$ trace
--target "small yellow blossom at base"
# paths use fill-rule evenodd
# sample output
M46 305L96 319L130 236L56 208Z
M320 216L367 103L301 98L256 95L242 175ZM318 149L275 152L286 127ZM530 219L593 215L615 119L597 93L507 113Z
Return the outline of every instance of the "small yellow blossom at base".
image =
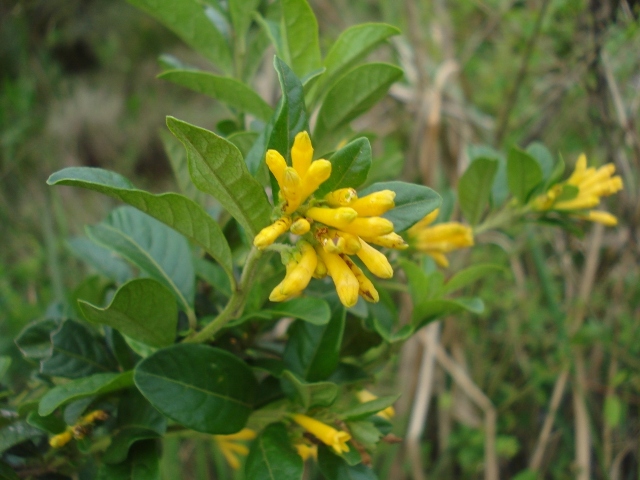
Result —
M214 439L218 448L231 468L234 470L240 469L240 462L237 455L247 456L249 452L248 446L237 442L253 440L256 436L256 433L250 429L246 428L236 433L228 435L214 435Z
M335 453L339 455L350 451L347 442L351 439L351 435L346 432L338 430L326 424L308 416L300 414L291 415L292 420L301 426L307 431L315 436L319 440L333 449Z
M376 395L365 389L356 392L357 399L362 403L364 403L375 400L378 398ZM395 415L395 410L393 406L390 406L378 412L376 415L387 420L391 420Z
M296 450L299 456L305 461L311 458L317 461L318 453L317 445L309 445L302 443L300 443L295 445Z
M53 448L61 448L72 440L73 436L71 430L68 430L60 434L53 436L49 441L49 445Z

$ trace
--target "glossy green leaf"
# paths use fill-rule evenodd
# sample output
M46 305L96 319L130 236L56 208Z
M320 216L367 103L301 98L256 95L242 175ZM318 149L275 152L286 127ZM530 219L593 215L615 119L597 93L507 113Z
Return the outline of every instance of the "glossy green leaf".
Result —
M195 292L195 274L191 260L191 251L185 237L151 217L132 207L125 206L114 209L105 221L94 226L85 227L90 238L120 254L170 290L176 296L181 307L188 310L193 304Z
M164 415L187 427L197 431L214 434L228 434L236 432L243 428L252 409L257 383L250 368L242 361L226 351L204 345L183 344L169 347L158 351L145 359L136 366L134 379L137 386L143 395Z
M67 425L65 423L61 418L55 415L49 415L43 416L34 410L29 413L26 419L27 423L48 433L55 434L61 433L65 430Z
M46 416L51 414L59 407L83 398L98 396L128 387L133 385L133 371L119 373L106 373L96 374L75 380L55 387L48 391L40 400L38 412L41 416Z
M341 413L340 417L344 420L357 420L366 418L379 412L394 404L400 396L398 393L397 395L385 396L366 402L351 408Z
M351 142L333 154L329 159L332 165L331 175L320 187L316 192L316 197L321 197L331 191L349 187L356 188L365 182L372 162L371 158L372 156L371 148L368 138L362 137Z
M314 137L320 146L319 151L332 150L338 140L332 133L350 122L368 110L385 96L391 85L402 77L402 70L394 65L383 63L369 63L357 67L340 78L328 92L320 109L314 133Z
M500 272L505 273L505 268L499 265L487 264L479 264L467 268L455 274L444 286L444 292L448 294L460 289L472 283L487 277L488 276Z
M0 429L0 453L14 446L32 438L40 437L44 434L40 429L30 425L25 421L19 420Z
M282 0L282 34L287 54L287 61L297 76L302 77L321 67L321 60L318 36L318 24L315 15L306 0Z
M383 217L393 222L395 232L401 232L409 228L441 205L442 199L435 191L425 186L397 181L381 182L372 185L357 193L361 197L377 191L388 189L396 192L395 203L395 208L385 213Z
M232 67L232 61L231 52L225 38L205 11L201 3L195 0L184 0L177 3L173 0L128 0L128 2L147 13L171 30L196 51L212 61L215 66L226 73L231 73Z
M301 380L293 373L287 370L283 370L282 376L283 390L289 395L295 393L295 395L290 395L306 410L315 407L328 407L332 405L338 396L339 388L335 383L329 382L322 382L308 383Z
M98 480L160 480L159 455L159 450L155 440L146 440L138 442L131 448L131 452L128 459L121 463L114 465L106 463L102 463L99 468L96 478Z
M344 331L346 311L341 305L334 305L332 309L332 318L326 325L314 325L298 320L289 327L289 340L286 345L284 355L285 366L306 381L315 382L328 378L338 365L340 348Z
M183 144L187 150L190 173L193 181L198 188L216 198L223 206L242 226L252 238L269 222L271 207L262 186L251 176L237 147L225 139L209 131L168 116L167 125L172 132Z
M241 112L249 113L262 120L268 120L272 114L272 108L251 88L242 82L233 78L216 75L208 72L195 70L170 70L159 74L158 78L172 82L213 98L234 108Z
M79 378L98 373L104 373L114 371L115 363L102 339L98 338L89 328L75 321L66 320L60 328L51 334L51 355L41 360L41 374L71 378Z
M106 248L96 244L86 237L82 236L78 236L67 240L67 245L70 252L77 258L93 267L97 272L105 277L118 283L123 283L133 277L133 272L130 266L123 260L117 257L113 252Z
M245 478L253 480L294 480L302 478L304 467L302 459L295 451L288 436L284 423L272 423L265 428L252 444L245 466Z
M178 311L176 301L170 290L154 280L150 279L134 279L119 288L108 307L102 308L83 301L78 302L81 312L90 323L107 325L136 340L155 347L161 347L173 344L176 334Z
M509 189L512 194L521 204L525 204L530 194L533 190L543 179L543 173L537 161L529 154L521 150L516 147L512 147L509 153L507 161L507 178Z
M414 306L412 317L412 325L416 331L422 326L431 321L466 310L472 313L479 314L484 311L484 303L479 298L465 299L464 298L451 300L447 299L432 299L426 300Z
M481 157L474 160L469 166L461 177L458 184L458 197L461 209L465 217L471 225L477 224L482 217L490 197L494 178L498 168L498 161L494 159Z
M36 321L29 324L19 333L15 340L17 346L25 357L34 360L39 360L50 356L52 351L51 338L51 334L60 327L61 323L59 321L51 319Z
M230 248L217 222L200 206L192 200L175 193L168 193L157 195L134 188L127 179L118 174L97 168L81 167L69 167L51 175L48 180L49 185L65 185L78 186L97 191L121 200L156 219L180 233L200 246L216 260L225 270L229 276L233 279ZM150 222L144 222L148 229L154 229L148 233L156 233L157 228L152 227ZM173 240L176 236L173 232L169 235ZM183 268L189 265L186 261ZM147 245L149 241L142 243Z
M325 446L318 446L318 466L322 474L326 479L337 480L377 480L376 476L370 468L361 463L354 465L350 465L342 458L334 454Z

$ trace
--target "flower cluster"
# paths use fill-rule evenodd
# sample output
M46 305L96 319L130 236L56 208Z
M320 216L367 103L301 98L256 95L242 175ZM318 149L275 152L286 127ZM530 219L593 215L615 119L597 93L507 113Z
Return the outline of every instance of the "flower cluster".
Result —
M240 466L240 462L237 455L248 456L249 450L247 446L239 442L252 440L256 438L256 432L248 428L244 428L244 429L234 434L224 435L214 435L214 439L218 448L232 469L237 470Z
M402 249L407 247L402 237L395 233L392 222L380 216L394 207L395 192L388 190L377 191L359 199L354 188L344 188L333 191L320 198L313 196L320 185L330 177L332 168L331 163L323 159L312 161L313 150L307 131L297 134L291 151L292 167L287 166L284 156L274 150L267 150L266 161L280 188L277 211L278 217L272 224L264 228L254 239L254 245L259 249L266 249L281 235L288 231L295 235L302 236L291 249L285 249L282 253L282 260L286 267L285 279L271 291L270 300L276 302L285 301L298 295L305 289L312 277L321 278L328 275L332 278L341 302L349 308L356 303L359 295L369 302L378 302L379 296L372 283L349 256L356 255L373 274L381 278L392 278L393 270L385 255L371 245L376 245L389 248Z
M102 410L96 410L80 418L81 419L72 426L68 426L65 431L52 437L49 441L50 446L54 448L60 448L70 442L72 438L81 439L89 434L94 424L99 421L103 421L109 418L109 414Z
M421 220L408 230L408 234L414 247L430 256L441 267L446 268L450 265L445 254L455 250L470 247L474 245L473 233L471 228L458 222L445 222L431 226L439 214L439 209L436 209Z
M621 176L613 176L616 167L610 163L597 169L593 167L587 168L587 157L582 153L577 161L574 171L567 181L554 185L544 194L535 199L533 203L533 209L540 211L546 211L551 210L563 212L568 212L573 216L614 227L617 223L617 217L605 211L591 210L600 203L601 197L612 195L623 189ZM562 195L566 185L578 188L577 196L569 199L563 199Z

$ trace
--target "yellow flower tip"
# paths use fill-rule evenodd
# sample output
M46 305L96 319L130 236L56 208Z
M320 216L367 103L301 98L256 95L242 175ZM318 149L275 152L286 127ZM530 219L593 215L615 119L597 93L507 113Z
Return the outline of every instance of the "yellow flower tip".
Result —
M442 268L448 268L449 266L449 262L445 255L443 253L431 251L426 251L427 255L429 255L436 263L436 264Z
M349 452L349 448L346 443L352 438L347 432L337 430L333 427L308 416L300 414L291 415L292 420L316 437L320 441L329 446L338 454Z
M387 219L380 217L358 217L348 224L338 228L344 231L361 237L375 237L385 235L393 232L393 223Z
M373 216L380 216L395 206L394 200L396 195L392 190L384 190L372 193L353 202L350 206L357 211L360 216L368 217Z
M606 226L616 226L618 223L618 219L613 215L607 212L603 211L590 211L584 218L588 220L593 222L600 223Z
M405 241L403 237L394 232L385 235L374 237L362 237L368 243L369 243L388 248L400 250L403 250L409 247L409 246Z
M437 218L439 214L439 208L438 208L428 214L422 219L415 224L409 229L409 233L412 234L421 230L429 225L434 222Z
M272 244L277 238L288 230L291 225L291 218L287 216L283 216L272 224L262 229L256 236L253 243L255 247L261 250Z
M306 215L314 220L329 226L342 229L352 222L357 219L357 212L349 207L330 208L322 207L313 207L307 210Z
M356 190L352 188L344 188L335 190L325 195L324 200L329 206L334 207L348 206L358 198Z
M300 218L293 222L290 228L291 233L298 235L303 235L310 230L310 222L304 218Z
M305 200L317 190L320 185L330 177L332 167L329 161L323 159L315 161L311 164L302 180L300 190L300 196L303 202Z
M317 457L318 453L317 449L317 445L309 445L302 443L300 443L295 445L296 450L299 456L305 461L311 458L317 461Z
M266 152L265 161L269 169L272 173L280 186L282 188L284 176L284 172L287 167L286 161L282 155L275 150L271 149Z
M321 247L317 247L316 252L326 266L328 273L331 277L336 287L337 293L342 304L349 308L356 305L360 288L360 284L354 274L340 255L327 252Z
M91 412L83 417L80 424L92 424L98 421L104 421L108 419L110 415L106 411L102 410L96 410Z
M386 256L371 246L364 240L360 239L361 244L361 248L356 254L369 270L375 275L381 278L393 278L393 270Z
M60 448L70 442L73 437L72 432L68 430L60 434L53 436L49 441L49 445L53 448Z
M233 434L224 435L220 435L216 436L221 438L227 441L247 441L255 439L257 435L255 431L249 428L245 428Z
M305 130L296 135L291 150L291 155L293 167L297 170L301 177L305 175L312 161L313 153L312 143L308 134Z

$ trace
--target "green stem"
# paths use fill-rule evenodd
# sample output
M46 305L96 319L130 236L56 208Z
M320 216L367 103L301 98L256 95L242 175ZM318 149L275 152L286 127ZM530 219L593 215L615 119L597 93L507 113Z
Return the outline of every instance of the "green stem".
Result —
M494 215L489 216L484 222L473 229L474 235L478 235L486 231L498 229L512 224L531 210L531 206L527 204L519 208L513 208L508 205Z
M233 293L224 309L207 325L199 332L185 339L184 342L191 343L203 343L208 341L229 322L239 317L243 312L256 272L258 264L263 252L253 247L252 247L245 264L242 275L236 289Z

